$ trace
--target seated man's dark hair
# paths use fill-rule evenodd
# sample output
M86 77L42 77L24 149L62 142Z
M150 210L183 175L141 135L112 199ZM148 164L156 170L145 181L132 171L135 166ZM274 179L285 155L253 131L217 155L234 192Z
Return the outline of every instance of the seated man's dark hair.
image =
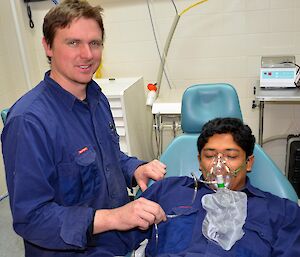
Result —
M200 136L198 137L197 146L200 155L202 149L208 141L210 137L216 134L231 134L235 143L243 149L246 153L246 158L252 155L253 153L255 142L255 138L249 126L243 123L240 119L236 118L216 118L209 121L203 126Z

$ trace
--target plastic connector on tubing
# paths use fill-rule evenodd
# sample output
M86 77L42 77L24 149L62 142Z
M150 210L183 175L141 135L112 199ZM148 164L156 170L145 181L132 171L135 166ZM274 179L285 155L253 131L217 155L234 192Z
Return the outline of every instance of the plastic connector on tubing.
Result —
M224 180L222 175L217 175L216 178L218 188L224 188L225 187Z

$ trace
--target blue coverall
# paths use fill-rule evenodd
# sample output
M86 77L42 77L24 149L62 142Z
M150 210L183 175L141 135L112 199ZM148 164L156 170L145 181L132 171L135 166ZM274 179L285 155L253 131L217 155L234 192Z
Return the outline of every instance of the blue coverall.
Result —
M194 179L187 177L170 177L163 180L156 182L141 195L160 204L169 218L165 222L161 222L157 227L157 232L153 225L148 231L133 230L126 235L122 235L122 239L133 249L137 248L140 242L147 238L150 240L146 249L146 256L173 257L266 257L293 257L300 256L300 207L295 203L289 200L280 198L276 196L253 187L248 178L245 187L242 191L247 194L247 217L243 229L245 234L241 239L237 241L229 251L224 250L216 243L207 239L202 233L202 225L206 212L202 207L201 200L204 195L215 193L212 189L200 182L196 197L193 203L194 191Z
M118 137L108 101L97 84L92 80L87 87L87 101L81 101L71 94L50 78L47 71L43 81L17 101L10 109L2 135L2 147L14 229L24 239L26 257L105 256L113 256L123 252L126 247L120 240L117 231L111 231L92 236L93 219L95 210L116 208L129 202L126 186L130 187L134 170L144 162L128 156L120 151ZM104 250L107 245L113 247L113 253L108 253Z

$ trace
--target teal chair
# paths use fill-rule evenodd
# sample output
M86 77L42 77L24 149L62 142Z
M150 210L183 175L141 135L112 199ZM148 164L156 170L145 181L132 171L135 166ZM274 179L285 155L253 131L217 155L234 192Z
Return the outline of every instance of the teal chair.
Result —
M220 83L218 84L209 84L195 85L188 88L184 93L182 99L181 123L183 134L174 139L163 153L160 160L167 165L167 177L172 176L191 176L191 171L199 175L199 166L197 156L197 139L203 126L207 121L217 117L233 117L242 119L241 111L238 96L235 89L231 85ZM251 171L248 175L251 181L252 185L259 188L264 191L270 192L280 197L289 199L298 203L298 197L293 187L277 166L257 143L254 150L255 161Z
M184 93L182 98L181 117L181 126L183 131L190 134L199 133L204 124L208 121L214 118L219 117L231 117L238 118L242 120L242 115L239 102L239 99L235 89L231 85L223 83L219 83L215 84L207 84L195 85L188 88Z
M1 116L3 124L5 124L6 118L9 110L7 107L5 110L4 108L1 112Z
M218 83L216 84L202 84L189 87L184 93L182 98L181 115L181 127L184 133L180 136L176 137L162 154L160 160L166 164L167 164L167 176L177 176L190 175L191 171L197 173L199 166L197 156L197 139L201 130L201 129L206 122L217 117L232 117L242 119L242 115L238 96L235 89L231 85L223 83Z

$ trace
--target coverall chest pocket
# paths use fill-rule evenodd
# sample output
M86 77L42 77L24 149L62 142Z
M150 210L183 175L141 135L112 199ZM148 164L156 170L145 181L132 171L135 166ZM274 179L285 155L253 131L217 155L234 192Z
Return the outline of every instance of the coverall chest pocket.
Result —
M156 232L158 237L154 251L158 254L167 253L178 253L186 249L189 245L192 239L193 230L197 215L198 210L190 206L182 206L173 208L171 214L167 215L167 221L159 224ZM200 234L200 227L199 232Z
M237 250L237 257L271 257L272 246L272 242L273 238L268 225L251 223L252 222L246 222L244 226L244 230L245 234L241 241L238 245ZM249 242L256 242L253 244L249 244Z
M63 204L68 205L79 204L83 204L95 197L96 193L100 187L100 181L99 172L96 159L96 153L92 146L86 146L74 154L74 161L69 163L63 163L58 165L59 181L60 192L61 192L60 198Z

